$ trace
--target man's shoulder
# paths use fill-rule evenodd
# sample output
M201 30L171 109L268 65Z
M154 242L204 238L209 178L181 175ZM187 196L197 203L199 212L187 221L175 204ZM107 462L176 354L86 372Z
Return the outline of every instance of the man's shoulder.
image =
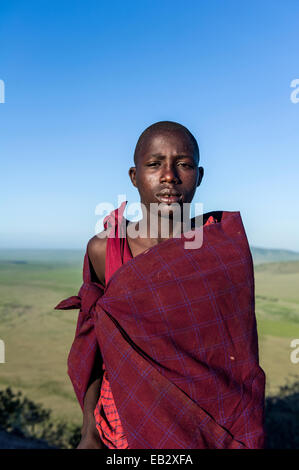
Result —
M104 254L106 250L107 238L107 237L100 236L104 233L104 231L94 236L88 241L87 245L87 249L88 255L92 258L97 257Z
M96 282L99 282L105 285L105 269L106 251L107 237L100 237L99 235L103 234L103 232L99 233L101 234L96 235L89 240L87 244L87 252L89 259L91 263L92 271L92 278L94 278Z

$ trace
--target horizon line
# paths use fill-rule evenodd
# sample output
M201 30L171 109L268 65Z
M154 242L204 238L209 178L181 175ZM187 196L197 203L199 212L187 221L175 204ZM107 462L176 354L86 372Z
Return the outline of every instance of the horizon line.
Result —
M45 247L40 248L24 247L1 247L0 245L0 251L18 250L29 251L57 251L61 250L66 251L82 251L86 250L86 246L81 248L77 247L78 248L52 247L45 248ZM249 244L250 249L258 249L276 251L286 251L294 254L299 255L299 251L287 248L278 248L266 247L251 245Z

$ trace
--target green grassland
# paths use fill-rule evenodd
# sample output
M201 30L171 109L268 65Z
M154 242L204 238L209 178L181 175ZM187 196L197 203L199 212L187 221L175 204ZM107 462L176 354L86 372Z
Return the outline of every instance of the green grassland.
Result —
M24 264L16 264L4 261L0 262L0 337L5 343L5 363L0 365L0 388L8 386L21 390L27 396L34 401L52 409L54 417L65 419L76 424L80 424L81 418L80 408L76 401L70 380L67 375L67 357L74 335L78 310L54 310L54 306L61 300L72 295L76 295L82 282L82 263L65 264L56 260L45 262L28 262Z
M53 416L65 419L76 424L81 424L81 412L67 374L67 357L74 335L78 310L54 310L53 307L61 300L69 296L77 294L82 282L82 253L77 252L73 255L57 250L56 254L31 255L27 253L15 252L6 257L4 252L0 252L0 338L5 341L6 363L0 365L0 389L8 386L22 391L29 398L53 410ZM260 361L267 378L267 394L275 394L279 387L299 374L299 364L292 364L290 360L290 343L292 339L299 338L299 261L259 264L255 265L256 305L256 312L259 336Z
M275 394L280 386L299 377L299 364L293 364L290 359L290 354L292 350L290 346L291 340L299 337L299 261L263 264L255 266L256 313L259 337L260 363L266 373L267 383L266 390L267 394Z

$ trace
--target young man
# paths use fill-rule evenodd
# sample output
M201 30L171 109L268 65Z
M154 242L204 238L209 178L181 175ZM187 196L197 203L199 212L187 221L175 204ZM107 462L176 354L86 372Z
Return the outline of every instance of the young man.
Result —
M252 260L239 212L216 212L203 215L203 244L195 249L186 249L185 220L183 216L184 204L191 202L203 176L203 168L199 166L199 152L197 142L188 129L178 123L164 121L152 125L143 132L137 143L134 156L135 166L130 168L129 173L132 183L138 190L143 209L143 220L136 223L127 222L122 215L125 203L104 220L105 237L96 235L89 241L84 261L84 282L77 296L62 301L56 308L81 308L75 338L69 357L69 373L83 411L82 438L78 448L236 448L261 448L264 444L264 398L265 376L259 365L257 335L254 308L254 286ZM152 236L151 228L153 207L159 204L160 209L156 222L156 235ZM170 221L170 232L166 238L161 228L165 218ZM142 236L130 236L144 221ZM193 218L189 233L199 231ZM173 205L175 212L168 211Z

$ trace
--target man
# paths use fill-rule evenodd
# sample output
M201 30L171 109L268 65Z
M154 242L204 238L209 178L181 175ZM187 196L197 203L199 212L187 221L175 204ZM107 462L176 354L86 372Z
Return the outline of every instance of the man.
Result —
M201 247L188 250L185 246L183 207L191 202L203 176L203 168L199 166L199 152L196 140L185 127L177 123L165 121L154 124L143 132L137 143L134 155L135 166L130 168L129 173L132 183L138 190L143 209L144 233L136 238L130 236L142 223L126 223L125 243L129 246L131 256L110 275L106 254L110 238L94 237L88 242L86 262L91 263L94 279L92 287L98 290L69 299L55 308L81 308L76 335L69 358L69 372L83 411L82 439L78 448L102 448L105 444L111 448L258 448L264 445L263 419L264 415L264 374L258 363L257 333L254 311L254 289L252 260L239 212L220 212L204 215L203 242ZM105 394L101 395L99 413L95 411L103 381L114 406L110 423L108 415L103 419ZM166 237L161 230L163 218L167 217L171 206L181 209L181 217L170 217L170 234ZM156 235L151 237L150 224L153 204L160 205ZM110 232L120 228L110 220ZM99 372L101 361L104 361L104 378ZM109 434L113 420L118 424L113 433ZM88 309L83 305L88 296ZM108 284L104 275L109 272Z

